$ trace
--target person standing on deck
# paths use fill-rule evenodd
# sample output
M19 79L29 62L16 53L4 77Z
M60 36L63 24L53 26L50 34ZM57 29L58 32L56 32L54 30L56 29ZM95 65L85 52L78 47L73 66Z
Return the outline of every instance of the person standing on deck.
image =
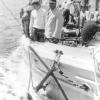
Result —
M31 1L29 1L29 4L22 8L20 12L20 16L22 23L23 32L27 38L28 36L29 38L29 30L30 18L31 10L32 12L33 8L31 4Z
M45 8L44 10L41 6L41 0L34 0L32 3L32 4L34 8L31 13L30 22L30 39L34 41L44 42L42 41L44 41L44 37L45 25L45 12L46 14Z
M81 6L80 17L79 23L80 21L79 26L82 27L83 27L86 21L86 12L83 6Z
M46 38L53 38L57 39L57 42L59 42L59 40L61 37L61 31L63 24L63 17L61 13L56 7L56 2L57 4L56 0L49 0L49 6L51 8L47 11L46 18L45 34Z

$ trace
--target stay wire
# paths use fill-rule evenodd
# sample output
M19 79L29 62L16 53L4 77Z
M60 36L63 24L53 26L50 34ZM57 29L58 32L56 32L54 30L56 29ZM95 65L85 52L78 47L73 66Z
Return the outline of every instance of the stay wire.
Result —
M5 0L0 0L4 6L9 12L16 22L20 25L21 25L19 21L15 16L13 12L12 12L10 8L8 8L4 1Z

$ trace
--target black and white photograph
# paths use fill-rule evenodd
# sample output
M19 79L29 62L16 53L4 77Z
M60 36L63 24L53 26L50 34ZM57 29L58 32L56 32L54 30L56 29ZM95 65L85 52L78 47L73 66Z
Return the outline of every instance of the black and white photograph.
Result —
M100 100L100 0L0 0L0 100Z

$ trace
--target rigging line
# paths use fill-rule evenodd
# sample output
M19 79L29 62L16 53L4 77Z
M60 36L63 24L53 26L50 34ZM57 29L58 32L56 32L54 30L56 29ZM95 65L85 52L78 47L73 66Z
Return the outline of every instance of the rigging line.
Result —
M16 21L19 25L21 25L19 21L15 16L13 12L12 13L11 9L8 8L5 3L4 0L0 0L4 6L10 13L12 16Z

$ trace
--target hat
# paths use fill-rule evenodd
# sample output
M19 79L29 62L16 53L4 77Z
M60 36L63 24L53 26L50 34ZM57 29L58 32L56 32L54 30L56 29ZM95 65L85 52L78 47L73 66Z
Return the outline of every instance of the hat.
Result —
M49 3L56 3L56 0L49 0Z
M39 3L41 1L39 0L33 0L32 3L32 4Z

